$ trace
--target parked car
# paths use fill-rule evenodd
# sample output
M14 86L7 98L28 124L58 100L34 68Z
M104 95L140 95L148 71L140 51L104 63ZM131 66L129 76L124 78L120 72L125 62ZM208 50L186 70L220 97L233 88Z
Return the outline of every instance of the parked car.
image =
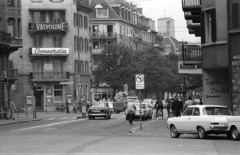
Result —
M184 111L182 116L178 117L174 117L168 118L167 123L167 124L170 129L170 133L171 137L176 138L177 138L182 134L198 134L199 139L203 139L206 138L208 134L225 134L229 135L229 123L228 119L235 116L231 116L230 110L225 106L215 105L195 105L191 106L188 106L185 111ZM236 130L233 131L236 132Z
M140 102L136 102L138 103L135 103L136 107L135 116L134 118L139 118L140 120L140 115L142 120L147 120L147 116L148 118L147 114L146 105L145 104L141 104L141 112L140 109Z
M147 118L150 119L152 118L153 113L152 104L152 100L143 100L142 104L144 104L146 108L147 114Z
M232 116L234 117L230 117L228 118L229 130L229 137L234 140L240 140L240 116Z
M88 118L91 119L95 119L95 117L104 117L106 119L111 119L111 109L108 104L109 103L101 103L98 105L93 106L88 109Z

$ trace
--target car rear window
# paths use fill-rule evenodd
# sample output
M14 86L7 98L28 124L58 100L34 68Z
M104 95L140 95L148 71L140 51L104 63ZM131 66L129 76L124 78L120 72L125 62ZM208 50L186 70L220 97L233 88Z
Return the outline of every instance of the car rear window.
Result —
M203 110L203 115L231 115L231 114L228 108L222 107L205 107Z

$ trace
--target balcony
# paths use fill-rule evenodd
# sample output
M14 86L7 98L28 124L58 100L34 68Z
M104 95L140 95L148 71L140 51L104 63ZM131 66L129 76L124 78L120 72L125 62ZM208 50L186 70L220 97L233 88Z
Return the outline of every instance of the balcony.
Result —
M23 47L23 42L21 38L11 38L10 47L13 48L19 48Z
M188 44L186 45L181 45L183 46L182 49L182 58L183 62L187 63L188 62L198 64L202 64L202 53L201 46L197 44Z
M53 82L58 81L66 81L70 79L70 73L68 72L32 72L34 73L30 73L30 76L31 80L37 82L37 81L39 82L50 81L48 82L55 81Z
M91 35L92 38L95 39L104 39L102 38L107 39L105 38L110 39L117 39L117 34L113 32L92 32Z
M6 46L10 44L11 40L11 34L4 32L0 31L0 45L6 45Z
M0 71L0 78L7 78L9 80L17 80L18 78L18 69L7 69L3 71Z
M184 13L186 11L201 11L201 0L182 0L182 5Z

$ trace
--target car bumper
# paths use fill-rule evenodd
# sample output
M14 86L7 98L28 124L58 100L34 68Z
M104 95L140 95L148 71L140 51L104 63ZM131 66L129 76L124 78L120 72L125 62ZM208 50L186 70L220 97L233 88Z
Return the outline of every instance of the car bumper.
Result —
M88 116L100 117L104 117L109 115L107 114L101 113L95 114L97 113L89 113Z

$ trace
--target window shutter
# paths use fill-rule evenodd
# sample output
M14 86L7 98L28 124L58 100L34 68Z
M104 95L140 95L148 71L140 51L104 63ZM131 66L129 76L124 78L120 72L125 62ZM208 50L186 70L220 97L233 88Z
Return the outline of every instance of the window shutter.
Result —
M239 21L240 16L239 7L239 3L234 3L232 4L232 8L231 12L232 10L231 19L231 28L234 29L238 29L239 27L240 19Z
M212 42L216 42L217 36L216 29L217 31L216 26L216 9L212 9L210 12L211 19L212 21L211 20L212 26L212 31L211 29L212 33Z
M201 12L201 18L200 16L201 20L201 43L204 44L205 42L205 13L203 12Z

